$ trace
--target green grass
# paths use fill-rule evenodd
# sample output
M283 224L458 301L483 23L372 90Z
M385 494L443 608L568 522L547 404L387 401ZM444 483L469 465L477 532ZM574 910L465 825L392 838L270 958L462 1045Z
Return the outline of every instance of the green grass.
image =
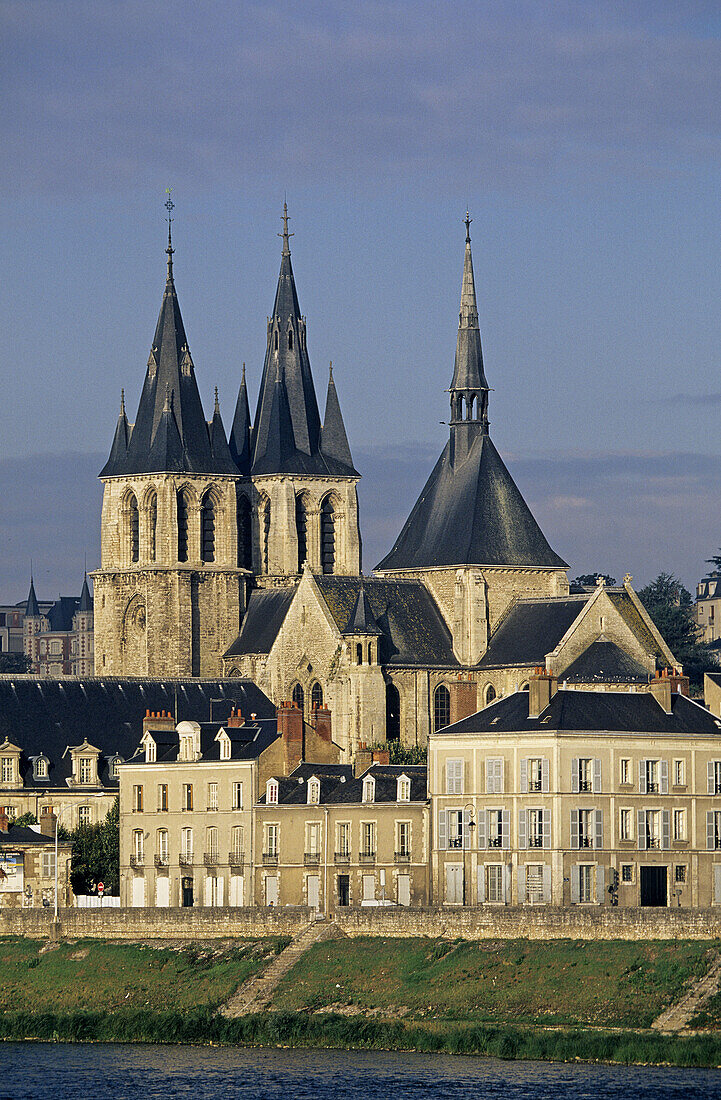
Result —
M0 938L0 1011L50 1011L64 1013L99 1009L140 1008L163 1010L170 1005L181 1011L216 1006L224 1002L246 978L258 970L289 941L285 938L236 941L231 945L201 945L185 944L179 948L112 943L94 940L64 943L43 952L43 942L22 938Z
M502 941L482 942L352 938L317 944L298 962L276 990L272 1006L277 1011L304 1011L345 1006L386 1017L430 1022L434 1020L458 1022L613 1027L648 1027L664 1008L679 998L687 984L704 974L717 945L701 942Z
M689 1028L694 1028L714 1030L721 1030L721 991L711 997L703 1006L700 1010L688 1023Z

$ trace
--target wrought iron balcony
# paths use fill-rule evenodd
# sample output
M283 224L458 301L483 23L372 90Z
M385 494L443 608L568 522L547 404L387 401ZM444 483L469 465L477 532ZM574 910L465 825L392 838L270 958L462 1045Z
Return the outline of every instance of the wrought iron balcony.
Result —
M180 866L192 866L193 862L193 852L181 852L179 856L179 862Z
M362 864L371 864L376 862L376 852L362 851L359 856L359 862Z
M579 792L585 793L592 792L593 786L592 781L588 780L579 780Z
M454 836L448 838L448 845L449 849L459 849L463 847L463 836Z
M217 849L209 852L204 853L204 864L207 866L217 866L219 859Z
M341 852L334 852L334 859L335 863L344 864L350 863L350 851L343 851Z
M264 866L277 866L278 862L278 852L262 852L262 861Z
M320 862L320 853L316 852L304 852L304 866L317 866Z
M156 867L160 868L169 866L169 857L167 853L163 854L156 854L154 858L154 862Z
M592 848L592 843L591 838L588 836L579 836L579 848Z
M646 787L647 793L658 793L659 789L659 783L652 781L648 781Z
M145 862L143 854L134 854L130 856L130 866L136 868L143 867Z
M528 842L528 848L543 848L543 836L534 835L529 837Z
M234 868L242 868L244 864L244 852L242 851L229 852L228 861L229 865Z
M397 863L409 863L411 856L409 851L405 850L404 851L396 852L394 854L394 861Z
M493 836L488 838L488 848L499 848L503 847L502 836Z
M530 779L529 782L529 792L542 792L542 779Z

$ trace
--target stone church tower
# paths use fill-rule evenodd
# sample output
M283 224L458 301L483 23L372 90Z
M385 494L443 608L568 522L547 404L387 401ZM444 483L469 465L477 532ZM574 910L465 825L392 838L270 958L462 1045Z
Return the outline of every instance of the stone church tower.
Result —
M285 586L298 578L306 561L313 573L352 575L359 574L361 553L356 486L360 476L354 468L331 367L324 420L321 424L307 348L306 321L300 310L291 261L287 209L284 204L281 265L273 310L267 324L267 347L254 425L251 427L244 373L230 438L230 451L243 478L238 490L239 554L243 564L255 574L257 584L263 587Z
M475 665L486 651L489 635L514 598L568 595L567 564L551 549L489 436L488 405L489 387L484 370L470 239L470 218L467 213L465 252L455 364L450 389L450 438L390 553L381 561L374 572L380 576L422 580L435 597L452 632L454 654L462 665Z
M101 536L101 568L93 575L95 600L95 675L172 676L214 676L220 674L222 653L237 633L245 604L245 590L249 575L239 559L236 531L236 485L240 476L228 446L216 398L213 420L206 423L175 288L169 223L166 284L135 423L128 423L123 399L110 455L100 476L104 484Z

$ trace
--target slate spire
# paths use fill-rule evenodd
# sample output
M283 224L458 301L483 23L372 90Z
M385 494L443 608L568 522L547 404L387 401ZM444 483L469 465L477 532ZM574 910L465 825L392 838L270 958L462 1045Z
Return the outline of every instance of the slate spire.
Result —
M26 605L25 613L26 617L36 617L40 616L39 608L34 587L34 580L31 574L31 579L29 593Z
M127 453L132 429L127 420L125 405L124 390L121 389L121 398L120 409L110 454L107 464L100 476L102 476L115 470L123 469L127 459Z
M245 364L243 364L241 384L236 405L229 443L231 455L241 474L250 474L250 450L251 426L249 405L246 380Z
M456 352L453 378L450 387L451 421L451 436L454 453L462 460L476 435L488 432L488 397L489 389L484 370L471 247L470 226L472 219L467 211L465 220L466 232L464 261Z
M349 473L354 473L353 462L333 376L333 366L331 361L329 369L329 376L324 420L322 425L320 437L320 449L325 457L347 467Z
M80 602L78 610L81 612L89 612L93 610L93 602L90 594L87 577L87 573L85 571L83 585L81 592Z
M169 218L166 283L136 418L130 434L124 459L121 445L124 428L122 422L116 430L116 438L120 435L118 449L114 443L109 460L100 476L126 475L136 473L186 471L200 474L238 473L230 458L219 460L214 456L182 319L174 281L171 227Z
M343 633L357 635L381 635L382 633L371 610L370 603L361 577L359 589L354 605Z

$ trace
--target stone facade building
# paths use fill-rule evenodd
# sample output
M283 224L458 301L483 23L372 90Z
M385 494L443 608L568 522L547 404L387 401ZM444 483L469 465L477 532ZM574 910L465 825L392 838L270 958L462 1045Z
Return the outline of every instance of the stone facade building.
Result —
M721 637L721 574L715 570L697 584L694 612L698 633L699 640L706 643L718 642Z
M94 671L94 623L93 602L85 575L80 597L59 597L55 602L38 602L32 578L22 623L23 635L23 651L32 663L32 671L35 675L61 678L70 676L83 677L92 676Z
M0 809L0 908L7 909L42 907L47 908L54 907L56 884L58 906L72 906L73 896L70 880L71 858L71 844L62 840L57 843L57 879L56 872L55 816L51 814L44 814L36 826L15 825L10 822L6 813Z

